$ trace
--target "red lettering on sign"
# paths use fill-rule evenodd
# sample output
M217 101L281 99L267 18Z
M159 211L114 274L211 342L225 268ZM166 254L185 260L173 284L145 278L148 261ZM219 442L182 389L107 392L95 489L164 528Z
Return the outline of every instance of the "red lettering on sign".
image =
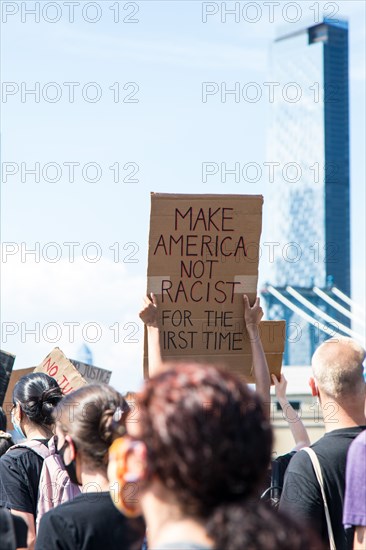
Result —
M54 377L57 373L59 368L55 362L54 361L51 366L51 362L51 356L44 364L44 365L42 366L46 368L46 372L49 376Z

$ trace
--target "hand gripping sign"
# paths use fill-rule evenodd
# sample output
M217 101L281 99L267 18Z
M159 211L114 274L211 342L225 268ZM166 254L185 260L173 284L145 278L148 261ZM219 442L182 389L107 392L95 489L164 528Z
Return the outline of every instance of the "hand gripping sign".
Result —
M260 235L261 235L263 197L239 195L189 195L152 193L149 244L147 294L154 293L158 304L161 350L164 360L190 360L220 364L237 374L244 375L247 381L252 381L252 359L250 341L245 327L243 311L243 294L248 295L250 303L254 303L257 291ZM258 327L271 373L280 375L285 336L285 321L262 321ZM145 336L144 373L148 376L147 355L147 339Z

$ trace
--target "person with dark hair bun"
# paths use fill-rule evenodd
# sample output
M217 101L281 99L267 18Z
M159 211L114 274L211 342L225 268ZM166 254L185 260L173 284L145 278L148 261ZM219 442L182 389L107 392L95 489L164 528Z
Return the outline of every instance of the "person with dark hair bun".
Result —
M47 444L53 433L53 410L62 398L62 393L55 379L43 373L32 373L19 379L14 387L12 399L13 407L11 412L12 422L15 430L24 441L19 447L10 448L0 459L0 506L11 509L13 513L22 517L28 525L28 548L33 548L35 539L35 523L37 510L38 492L39 483L43 461L41 454L36 451L36 447L43 447L47 453Z
M57 448L72 482L82 485L82 493L73 499L52 509L41 518L36 543L36 550L101 550L106 549L141 550L146 527L142 518L130 519L120 514L116 509L112 501L114 488L110 486L107 476L108 450L115 436L115 431L125 434L125 418L129 409L128 404L118 392L108 385L87 385L65 397L55 410Z
M175 363L170 365L170 369L146 381L141 393L137 397L138 422L127 422L127 434L113 442L110 451L108 474L113 487L117 481L119 489L118 509L134 517L142 509L147 525L149 549L220 550L304 550L320 548L287 519L259 502L260 491L271 458L272 430L260 398L238 378L212 365Z

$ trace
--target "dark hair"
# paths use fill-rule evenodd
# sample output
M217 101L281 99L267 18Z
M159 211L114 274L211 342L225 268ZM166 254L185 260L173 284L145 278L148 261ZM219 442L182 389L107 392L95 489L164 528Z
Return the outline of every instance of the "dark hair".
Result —
M206 527L208 535L214 539L216 549L249 550L326 550L322 543L312 531L299 525L291 518L280 512L273 509L268 503L248 501L240 505L223 505L216 510Z
M14 442L10 434L4 431L0 430L0 457L6 453L8 449L14 445Z
M272 439L272 432L258 396L236 377L211 365L179 364L174 368L147 381L138 399L141 433L139 437L146 445L148 453L148 464L151 477L156 476L165 487L174 493L183 513L208 519L219 504L238 502L257 494L270 462Z
M81 451L83 455L94 467L103 469L107 468L108 449L117 434L116 423L123 427L129 407L123 396L110 386L105 384L89 385L81 388L66 396L55 410L55 418L63 432L70 435L75 443L77 450Z
M14 441L12 439L10 434L6 432L7 424L7 420L6 415L2 407L0 405L0 457L12 446L14 445Z
M59 403L63 396L60 388L55 379L44 373L33 373L24 376L18 380L14 387L13 394L13 404L19 402L21 409L31 422L47 428L51 427L54 422L53 413L55 406Z
M213 539L216 549L249 550L278 549L297 550L317 549L321 546L306 545L310 538L295 525L265 506L259 500L260 488L266 476L271 456L272 430L258 395L247 387L239 378L212 365L175 363L171 365L171 369L146 381L142 391L138 396L139 428L138 439L145 443L147 451L147 479L141 483L147 485L154 479L158 479L164 488L173 495L183 515L196 518L205 525L208 536Z
M4 431L5 432L7 428L7 418L5 413L2 407L0 405L0 431Z

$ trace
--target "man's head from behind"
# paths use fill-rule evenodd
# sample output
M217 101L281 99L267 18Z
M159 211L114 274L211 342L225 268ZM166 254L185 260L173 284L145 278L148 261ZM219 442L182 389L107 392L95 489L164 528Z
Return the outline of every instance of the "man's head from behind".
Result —
M355 398L365 396L365 384L363 376L363 368L362 364L365 358L365 350L353 339L345 337L336 337L328 340L321 344L312 357L313 378L310 379L310 384L314 396L322 393L332 399L339 401L346 400L351 397Z

